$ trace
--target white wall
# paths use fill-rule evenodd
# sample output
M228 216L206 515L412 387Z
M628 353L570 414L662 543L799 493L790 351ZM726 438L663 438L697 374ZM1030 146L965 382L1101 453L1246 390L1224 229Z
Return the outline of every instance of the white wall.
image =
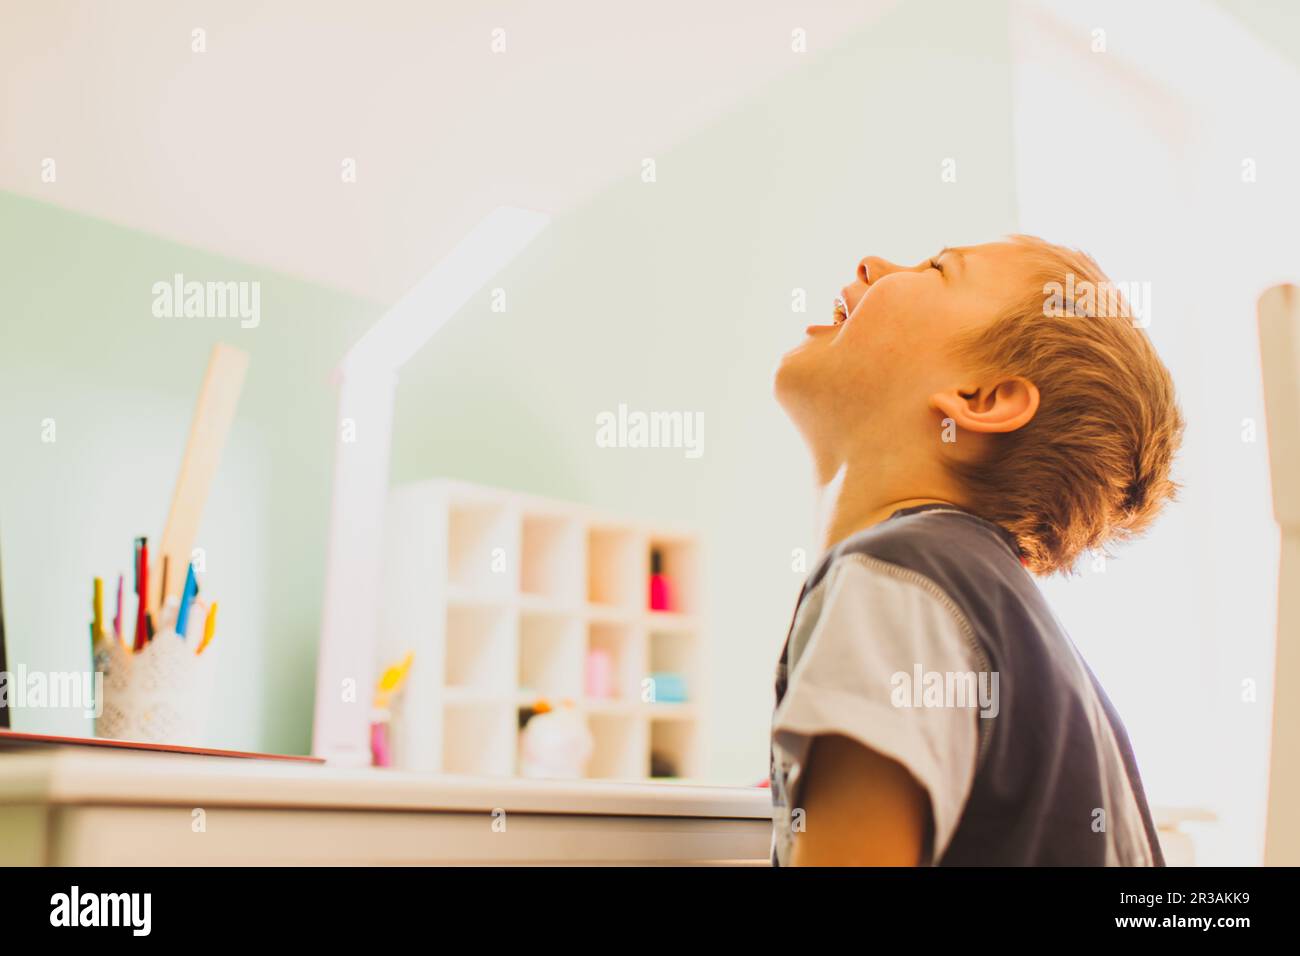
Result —
M1185 490L1151 535L1099 569L1088 564L1076 580L1048 582L1045 590L1126 720L1153 803L1205 807L1221 818L1200 846L1201 862L1258 863L1267 772L1278 537L1271 515L1254 301L1267 284L1300 277L1300 253L1286 209L1300 209L1300 188L1292 174L1300 159L1300 137L1293 123L1277 123L1276 104L1299 102L1296 74L1212 4L1098 4L1083 13L1070 4L1025 2L1014 7L1016 170L1021 223L1027 231L1065 240L1091 251L1115 281L1149 281L1152 291L1151 337L1174 375L1189 428L1177 472ZM1256 162L1258 181L1242 181L1245 160Z

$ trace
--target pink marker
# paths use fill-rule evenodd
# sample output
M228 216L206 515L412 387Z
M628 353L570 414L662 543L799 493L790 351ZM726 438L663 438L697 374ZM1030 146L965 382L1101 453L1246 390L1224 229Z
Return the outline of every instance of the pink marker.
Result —
M120 641L122 634L122 621L123 607L124 585L124 575L119 574L116 601L116 610L114 620L114 629L115 635Z

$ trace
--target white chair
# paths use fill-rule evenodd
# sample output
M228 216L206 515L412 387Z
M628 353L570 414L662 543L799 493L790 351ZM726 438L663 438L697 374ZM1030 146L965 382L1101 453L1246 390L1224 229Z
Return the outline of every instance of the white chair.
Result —
M1300 287L1288 284L1268 288L1257 302L1274 513L1281 530L1277 634L1268 801L1264 859L1265 865L1300 866Z

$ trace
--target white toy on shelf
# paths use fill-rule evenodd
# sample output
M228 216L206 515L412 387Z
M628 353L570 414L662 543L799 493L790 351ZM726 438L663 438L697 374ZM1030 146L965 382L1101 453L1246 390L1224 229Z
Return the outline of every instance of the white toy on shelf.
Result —
M519 755L519 775L530 778L571 779L583 777L594 748L593 738L584 716L578 713L570 701L556 710L543 700L533 707L534 713L527 720L520 734Z

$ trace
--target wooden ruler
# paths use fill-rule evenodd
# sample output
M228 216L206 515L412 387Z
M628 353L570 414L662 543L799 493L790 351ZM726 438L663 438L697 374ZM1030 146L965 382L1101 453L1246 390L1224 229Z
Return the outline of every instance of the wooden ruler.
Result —
M160 547L151 554L148 606L156 615L167 596L180 596L202 515L233 419L249 361L247 353L223 344L217 344L213 349L198 398ZM162 593L161 569L164 556L168 561L167 594Z

